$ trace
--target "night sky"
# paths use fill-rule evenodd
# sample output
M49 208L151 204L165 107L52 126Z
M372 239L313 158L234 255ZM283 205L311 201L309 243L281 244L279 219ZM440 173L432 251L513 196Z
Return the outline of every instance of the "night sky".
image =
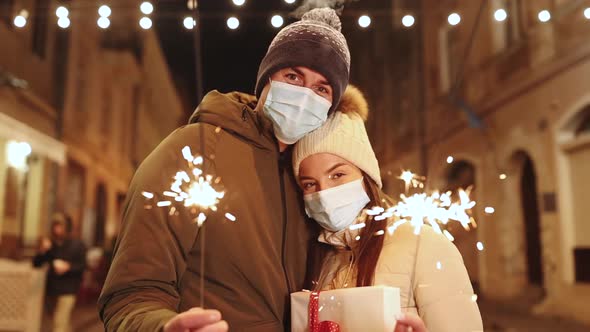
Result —
M281 0L250 0L240 7L235 6L231 0L199 0L201 20L197 24L197 29L200 29L203 76L203 89L205 93L215 89L226 92L234 90L253 93L259 63L266 52L268 46L278 30L270 24L271 15L282 14L287 24L293 22L293 18L287 18L287 14L297 7L297 3L290 5ZM157 3L159 16L156 26L169 65L178 87L192 110L197 104L195 58L193 36L195 32L186 30L182 25L182 18L190 13L186 6L186 0L170 0ZM240 20L240 27L236 30L230 30L225 23L229 16L237 16Z
M270 18L275 14L281 14L285 20L284 26L296 20L287 15L297 8L304 1L298 0L293 4L288 4L281 0L248 0L240 7L234 5L231 0L199 0L201 20L196 24L201 34L201 44L204 93L216 89L223 92L238 91L253 93L259 64L273 38L279 30L270 24ZM158 16L156 25L168 63L186 104L187 112L191 112L197 105L195 58L193 38L194 31L186 30L182 25L182 18L191 14L187 7L187 0L163 0L155 3ZM231 15L240 18L240 27L236 30L230 30L225 23ZM346 6L353 7L355 3Z

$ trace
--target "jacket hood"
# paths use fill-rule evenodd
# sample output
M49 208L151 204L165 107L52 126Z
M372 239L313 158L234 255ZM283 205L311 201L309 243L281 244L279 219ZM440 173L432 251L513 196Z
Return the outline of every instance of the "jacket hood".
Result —
M356 87L351 84L349 84L342 97L340 103L336 109L336 112L340 112L346 114L357 114L363 121L367 121L369 114L369 109L367 101L364 96L362 92Z
M257 101L255 96L239 92L223 93L215 90L206 94L202 101L189 119L189 124L198 123L204 123L218 127L247 142L258 147L266 149L275 149L276 145L271 122L264 115L254 111Z

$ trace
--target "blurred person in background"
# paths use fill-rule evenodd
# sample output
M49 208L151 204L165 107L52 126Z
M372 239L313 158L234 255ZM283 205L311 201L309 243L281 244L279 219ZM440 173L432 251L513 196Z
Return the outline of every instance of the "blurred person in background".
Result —
M46 292L48 306L53 312L53 332L70 331L70 317L76 301L76 296L81 284L83 272L86 266L86 248L82 241L71 236L72 222L71 218L60 213L52 216L50 238L45 237L41 239L39 250L33 261L34 267L39 267L48 262L49 266L47 279Z

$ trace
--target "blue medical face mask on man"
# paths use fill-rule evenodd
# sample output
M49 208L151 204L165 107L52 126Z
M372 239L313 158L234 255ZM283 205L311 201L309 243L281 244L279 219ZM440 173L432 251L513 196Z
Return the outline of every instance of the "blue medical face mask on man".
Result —
M326 121L331 105L329 101L313 92L311 89L282 82L275 81L271 81L270 86L263 109L265 113L271 120L273 124L275 135L278 140L286 144L293 144L310 132L318 128Z

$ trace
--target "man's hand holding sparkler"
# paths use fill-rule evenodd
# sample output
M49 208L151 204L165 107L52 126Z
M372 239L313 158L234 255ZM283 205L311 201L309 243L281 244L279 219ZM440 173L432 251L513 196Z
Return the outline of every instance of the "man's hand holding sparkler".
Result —
M221 313L216 310L197 308L199 307L188 310L175 316L169 321L166 324L163 329L164 332L183 332L187 331L196 332L221 332L228 331L229 328L227 322L221 319Z

